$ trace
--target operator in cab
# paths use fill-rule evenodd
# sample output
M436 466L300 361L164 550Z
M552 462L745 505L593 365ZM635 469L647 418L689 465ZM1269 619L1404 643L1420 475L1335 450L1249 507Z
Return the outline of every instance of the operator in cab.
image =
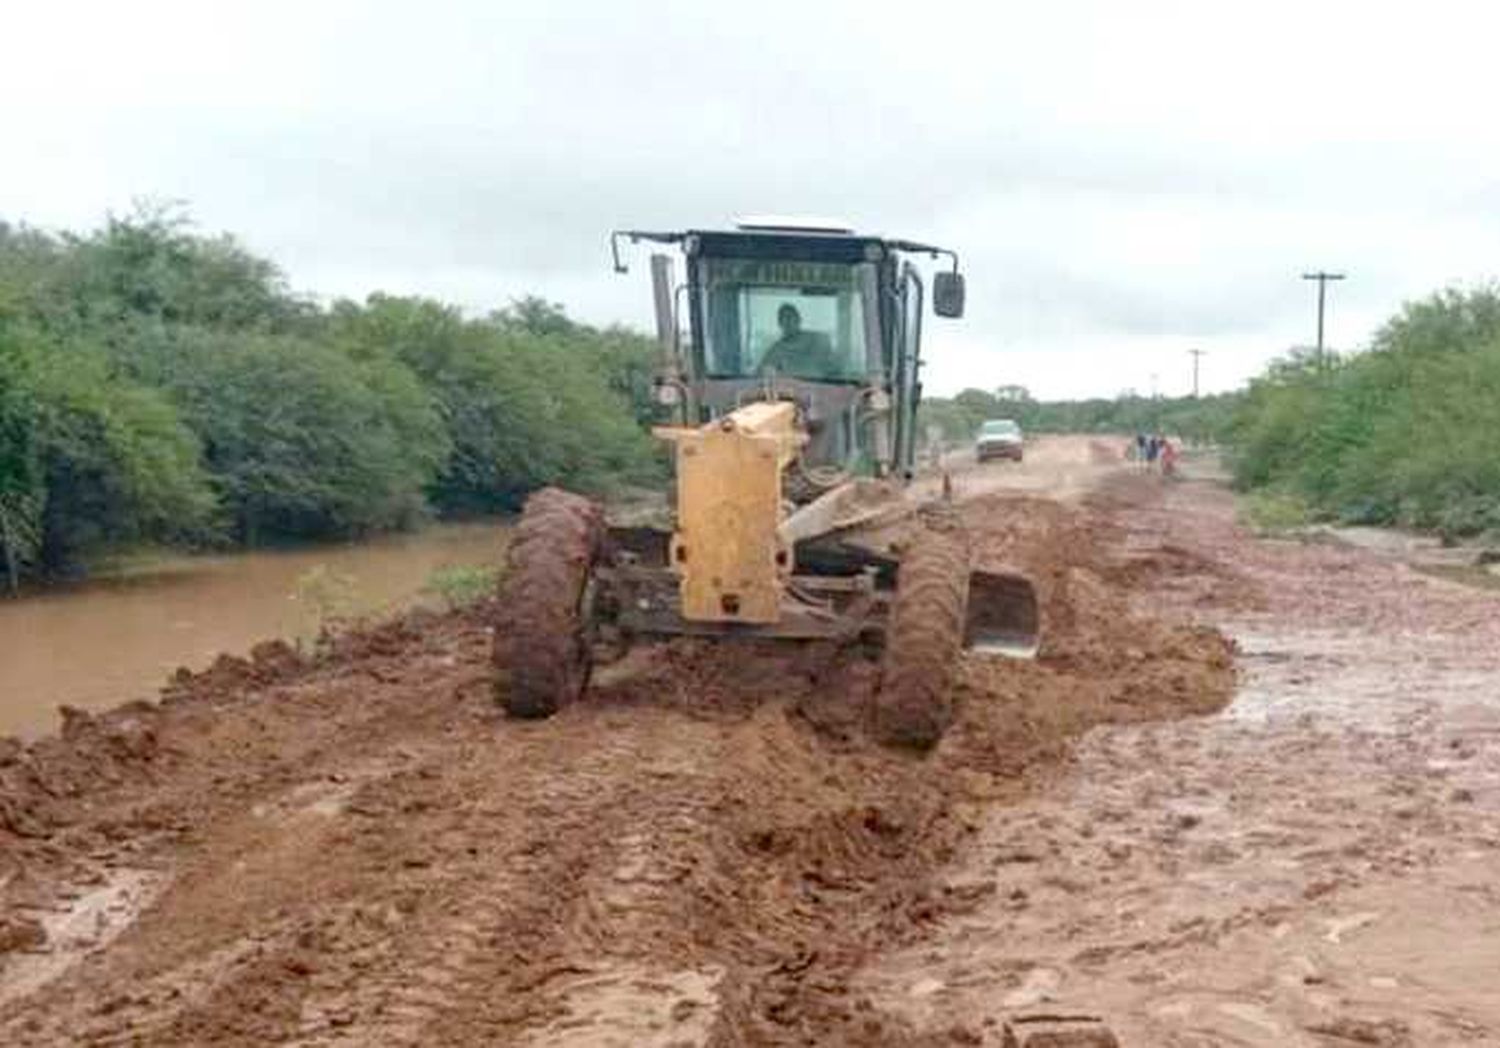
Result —
M758 368L762 372L774 371L781 374L814 379L831 377L840 373L840 365L828 335L821 332L803 330L801 314L792 303L784 303L777 312L777 321L782 335L766 350Z

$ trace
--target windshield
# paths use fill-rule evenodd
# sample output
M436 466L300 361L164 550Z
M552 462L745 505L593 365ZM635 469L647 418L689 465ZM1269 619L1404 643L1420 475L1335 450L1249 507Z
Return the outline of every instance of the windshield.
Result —
M867 373L863 299L855 265L822 263L711 258L702 262L702 298L705 315L705 365L708 376L716 378L747 377L772 373L815 381L858 381Z
M1015 435L1019 433L1019 427L1017 423L1011 420L989 420L982 425L981 435L988 436L1000 436Z

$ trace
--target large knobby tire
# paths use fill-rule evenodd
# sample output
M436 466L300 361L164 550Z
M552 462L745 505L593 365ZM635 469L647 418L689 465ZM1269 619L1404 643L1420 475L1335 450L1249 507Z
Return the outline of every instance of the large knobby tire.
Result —
M585 497L549 487L529 497L507 550L505 573L499 586L499 608L492 652L497 672L496 696L510 715L525 718L546 718L581 695L588 681L590 662L586 600L591 572L599 553L603 528L601 507Z
M874 732L883 743L926 749L937 743L953 718L952 686L962 645L968 595L969 563L968 546L959 532L923 530L910 545L900 562L873 711Z

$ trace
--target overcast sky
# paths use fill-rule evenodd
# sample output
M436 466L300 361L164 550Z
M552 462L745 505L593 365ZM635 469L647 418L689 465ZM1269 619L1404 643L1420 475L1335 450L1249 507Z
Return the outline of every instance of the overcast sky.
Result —
M1357 348L1403 300L1500 273L1500 69L1494 56L1500 10L1485 4L1034 2L973 4L591 2L475 0L47 3L6 4L0 77L0 217L50 228L89 228L138 197L183 198L203 229L230 231L281 265L296 288L324 295L422 292L485 310L532 291L562 302L581 319L649 325L650 295L644 264L620 278L610 272L605 237L611 227L715 227L742 213L838 214L863 230L948 244L962 254L970 298L966 320L929 322L929 390L1021 383L1049 397L1188 389L1191 347L1204 348L1204 389L1235 386L1275 355L1314 338L1314 288L1298 275L1319 266L1350 273L1330 294L1329 343Z

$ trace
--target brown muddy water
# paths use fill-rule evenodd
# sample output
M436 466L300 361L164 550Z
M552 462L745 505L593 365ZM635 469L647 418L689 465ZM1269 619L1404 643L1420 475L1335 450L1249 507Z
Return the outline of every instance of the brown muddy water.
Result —
M176 667L203 668L222 652L244 654L254 643L271 638L310 639L325 617L374 615L422 600L424 587L440 567L498 564L503 546L504 526L496 521L438 525L416 533L345 545L169 559L99 579L0 602L0 733L31 737L55 728L59 703L98 709L136 698L152 698Z

